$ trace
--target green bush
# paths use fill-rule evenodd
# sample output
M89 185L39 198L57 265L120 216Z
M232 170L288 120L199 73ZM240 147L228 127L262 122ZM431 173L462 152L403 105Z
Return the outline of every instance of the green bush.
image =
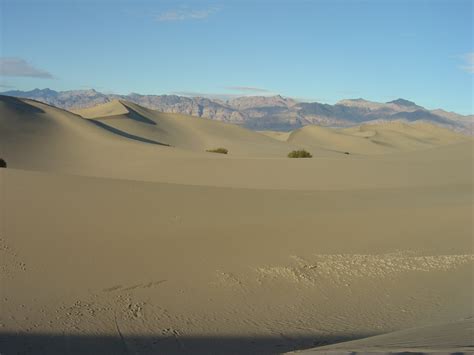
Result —
M290 152L288 155L289 158L310 158L312 157L311 153L310 153L305 150L297 150Z
M223 154L227 154L228 152L229 151L225 148L218 148L214 149L209 149L205 151L208 152Z

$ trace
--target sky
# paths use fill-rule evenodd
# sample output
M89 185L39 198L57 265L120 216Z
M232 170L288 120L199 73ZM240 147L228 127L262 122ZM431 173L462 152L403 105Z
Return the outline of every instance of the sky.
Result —
M464 114L472 114L474 61L473 36L473 0L316 0L312 1L294 0L211 1L75 0L0 0L0 91L19 89L50 88L56 90L94 89L108 93L172 94L213 96L223 98L247 95L282 95L304 101L316 101L333 104L342 99L359 98L382 102L404 98L431 109L438 107Z

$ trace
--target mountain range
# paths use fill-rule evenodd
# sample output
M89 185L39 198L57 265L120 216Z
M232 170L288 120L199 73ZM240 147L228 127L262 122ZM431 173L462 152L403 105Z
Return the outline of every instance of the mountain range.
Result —
M33 99L61 108L72 111L86 108L116 100L126 100L161 112L186 114L194 116L232 123L256 130L271 130L288 131L308 125L316 125L332 127L348 127L369 122L380 122L397 120L410 122L417 121L428 122L452 129L456 131L472 135L473 115L466 116L440 109L430 110L404 99L399 99L385 103L381 103L360 99L348 99L342 100L333 105L316 102L301 102L294 99L280 96L245 96L227 100L216 99L201 97L189 97L174 95L144 95L133 93L127 95L107 94L99 92L93 89L87 90L56 91L47 88L28 91L5 91L3 95Z

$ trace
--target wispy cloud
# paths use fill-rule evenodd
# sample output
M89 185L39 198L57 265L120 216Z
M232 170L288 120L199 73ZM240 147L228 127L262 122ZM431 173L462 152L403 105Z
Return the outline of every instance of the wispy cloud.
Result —
M465 63L461 68L462 69L467 72L473 74L474 72L474 52L473 52L463 55L462 57Z
M160 22L170 22L192 20L203 20L216 13L219 11L219 7L210 7L202 9L194 9L187 6L181 6L181 7L163 12L157 15L156 20Z
M269 94L273 93L272 91L267 89L255 87L243 86L227 86L229 87L224 87L224 89L232 91L238 91L238 92L251 94L264 93Z
M21 77L45 78L49 79L53 78L53 75L45 70L39 69L30 64L26 61L24 59L12 57L0 57L0 76Z

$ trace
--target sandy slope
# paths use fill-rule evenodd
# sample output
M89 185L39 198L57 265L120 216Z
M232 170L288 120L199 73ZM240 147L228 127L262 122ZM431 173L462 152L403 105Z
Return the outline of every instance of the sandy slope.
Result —
M474 318L469 318L457 321L440 324L431 325L407 329L377 336L369 337L364 339L352 341L296 352L293 354L319 354L323 353L332 354L367 353L376 353L380 354L387 353L438 353L453 354L472 353L473 349L474 329Z
M287 143L234 127L190 118L171 118L133 106L133 114L118 111L116 102L104 110L109 116L99 119L110 128L90 122L76 115L35 102L1 98L0 103L0 150L10 167L0 170L0 349L2 353L52 354L255 353L259 354L283 352L438 323L449 322L472 316L473 141L444 138L445 131L435 132L441 145L428 149L371 156L335 154L307 159L288 159L277 155L287 150ZM222 156L201 151L220 136L228 144L235 144L235 155ZM181 148L143 142L146 138L166 143L166 137L172 137ZM187 138L180 141L175 129ZM245 147L239 148L244 140L251 142ZM202 138L193 141L193 132Z
M260 157L285 156L292 147L273 140L261 134L233 125L212 120L177 114L169 114L157 112L126 101L114 101L109 103L77 112L87 118L92 118L106 126L116 128L129 133L176 147L201 152L220 147L226 147L231 155Z
M287 141L289 136L291 132L274 131L270 131L266 130L268 131L258 131L261 133L272 138L282 141Z
M343 129L333 129L315 126L307 126L292 132L288 137L287 141L293 144L298 145L312 149L319 148L330 149L336 151L348 152L352 154L379 154L417 150L430 148L438 146L467 141L471 139L462 135L443 128L438 127L428 123L422 123L408 124L400 122L392 122L379 124L365 125Z
M321 344L469 316L472 312L472 185L340 191L308 191L262 190L175 185L69 176L7 169L1 172L2 200L2 315L3 333L21 332L17 343L5 334L6 345L23 349L38 343L63 353L75 338L33 338L45 334L72 334L78 336L110 336L115 347L123 342L130 353L177 352L241 352L270 353ZM235 338L241 345L235 348Z

